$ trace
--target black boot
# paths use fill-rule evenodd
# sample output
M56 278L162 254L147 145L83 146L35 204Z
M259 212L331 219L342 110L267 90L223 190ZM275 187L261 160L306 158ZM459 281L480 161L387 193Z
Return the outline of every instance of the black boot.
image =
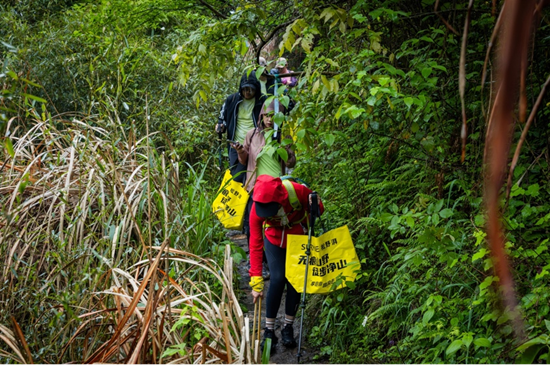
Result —
M278 339L273 330L266 328L265 328L263 336L263 338L260 345L261 353L263 354L264 349L264 345L267 338L271 339L271 354L275 353L277 342L278 344Z
M295 341L293 330L293 325L291 324L287 324L282 330L281 332L282 336L282 342L285 347L289 348L293 348L297 346L296 339Z

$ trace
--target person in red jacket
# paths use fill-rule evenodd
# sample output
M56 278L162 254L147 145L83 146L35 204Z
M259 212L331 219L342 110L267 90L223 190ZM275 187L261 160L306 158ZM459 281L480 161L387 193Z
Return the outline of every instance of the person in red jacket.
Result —
M301 296L285 277L287 234L294 234L302 235L307 233L307 229L312 190L304 185L294 182L286 181L267 175L261 175L257 177L253 195L253 204L250 216L250 283L254 302L263 295L262 258L264 249L271 272L271 281L268 289L266 301L266 326L262 343L262 348L266 338L271 338L273 352L278 341L274 331L276 317L285 287L287 291L286 296L284 325L281 332L283 345L290 348L296 346L293 329L293 324ZM319 198L319 210L318 215L322 214L324 208Z

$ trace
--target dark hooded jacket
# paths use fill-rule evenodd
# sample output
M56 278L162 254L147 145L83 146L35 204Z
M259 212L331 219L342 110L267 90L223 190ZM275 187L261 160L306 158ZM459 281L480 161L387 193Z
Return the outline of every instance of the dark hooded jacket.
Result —
M222 106L218 119L218 123L223 124L227 133L227 137L229 140L233 140L235 135L238 110L240 104L244 98L242 91L244 87L251 87L255 89L255 104L252 117L255 127L257 127L260 113L266 96L261 96L261 86L259 81L256 77L254 70L249 73L249 75L247 70L242 76L238 92L231 95L227 98Z

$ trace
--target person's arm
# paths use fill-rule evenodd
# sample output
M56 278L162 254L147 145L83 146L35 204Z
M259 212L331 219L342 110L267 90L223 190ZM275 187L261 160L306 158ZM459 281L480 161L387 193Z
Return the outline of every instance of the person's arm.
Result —
M248 152L243 145L242 145L238 142L230 144L232 145L230 146L237 151L239 163L243 164L241 165L246 165L248 160Z
M218 133L224 133L226 130L225 111L227 100L223 103L223 104L221 108L220 113L218 117L218 121L215 127L215 132Z
M291 76L290 79L287 84L288 87L295 87L297 85L298 81L296 77L295 76ZM294 71L290 71L288 72L292 72Z
M310 209L310 196L313 192L312 190L305 186L301 184L297 183L293 183L299 199L302 206L307 208L306 209L306 210L309 215ZM317 195L318 199L319 211L319 215L322 215L324 211L324 206L322 202L321 198L318 193Z
M239 143L232 144L231 146L237 151L238 157L239 162L243 165L247 165L248 160L251 141L251 134L249 133L248 132L245 138L244 145L242 145Z
M324 206L322 202L321 198L318 194L317 196L318 203L319 209L319 216L323 214L324 210Z
M258 297L263 296L263 291L264 281L262 276L263 258L263 249L264 245L263 236L263 225L264 219L257 216L254 203L253 202L249 218L250 232L249 252L250 262L250 267L249 274L251 281L249 283L252 289L252 294L254 302L255 303Z
M264 245L263 234L263 228L264 218L258 217L256 213L255 205L253 202L252 206L249 219L250 231L249 252L250 260L250 269L249 271L250 277L257 276L262 276L263 249Z
M281 81L283 84L287 85L288 88L291 88L297 85L298 80L297 79L295 76L285 76L287 77L283 77ZM287 73L291 73L294 71L288 70L284 72L285 74Z
M296 157L295 153L292 149L290 144L285 146L285 150L287 151L288 157L286 163L285 161L285 166L289 168L293 168L296 164ZM290 136L286 136L285 139L288 139L292 140L292 137Z

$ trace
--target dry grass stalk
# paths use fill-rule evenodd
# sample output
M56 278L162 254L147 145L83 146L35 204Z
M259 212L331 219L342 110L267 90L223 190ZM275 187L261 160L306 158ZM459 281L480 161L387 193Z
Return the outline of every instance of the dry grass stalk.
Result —
M17 363L25 364L27 363L20 349L14 334L10 329L0 324L0 339L5 343L12 349L13 353L9 353L4 351L0 351L1 355L8 358Z
M81 316L88 318L87 325L79 328L79 335L75 334L70 342L75 341L77 337L86 337L98 324L102 329L110 328L109 342L105 343L91 356L83 362L104 362L147 363L153 360L143 353L135 354L135 348L151 348L153 344L164 352L168 347L179 345L182 355L175 354L168 356L170 363L252 363L250 350L248 321L244 316L236 298L232 285L225 273L231 263L228 246L226 252L225 270L221 270L214 261L196 256L187 252L169 248L167 257L160 245L151 248L163 254L159 260L170 260L177 272L186 272L185 277L180 279L170 279L171 285L162 271L158 269L157 286L153 291L139 289L148 288L152 275L148 275L141 281L134 279L134 272L140 272L149 265L155 265L148 260L139 261L129 272L118 269L111 270L114 286L97 294L98 307L106 308L113 302L115 306L109 310L97 311ZM221 284L223 294L218 295L212 291L207 283L198 283L190 278L205 274ZM185 321L186 325L176 325L172 331L165 320L169 308L175 320ZM188 344L190 332L201 333L202 337L195 346ZM144 347L144 341L150 341L149 345ZM148 267L148 274L154 271ZM134 301L140 305L131 306ZM120 320L127 317L127 321ZM191 267L190 271L185 268Z
M0 292L0 301L14 313L24 310L32 292L38 292L50 309L31 321L44 324L36 328L18 319L27 338L41 337L40 330L48 328L48 317L56 313L66 313L66 322L53 340L62 348L55 361L136 363L157 362L167 348L178 344L185 355L171 355L163 358L176 363L251 362L250 347L244 335L248 330L232 286L232 259L226 249L226 267L221 272L213 261L169 247L177 243L185 248L194 243L190 235L198 231L198 223L190 221L182 206L187 203L181 196L179 163L156 155L147 147L148 139L118 140L109 128L120 128L117 121L104 121L105 128L93 126L101 121L74 121L64 123L64 130L57 130L53 121L37 121L29 130L11 134L15 154L0 173L0 202L4 208L0 220L0 251L3 262L0 279L7 284ZM0 355L22 363L27 361L10 328L0 326L0 338L12 352L1 351ZM66 292L78 301L66 307L52 299ZM190 320L185 331L172 330L173 323L183 318ZM192 344L197 333L203 336L195 350ZM218 296L210 287L213 283L222 288ZM167 276L168 269L182 275L176 278ZM149 240L163 244L153 247L148 244ZM29 344L32 351L36 351L36 344Z

